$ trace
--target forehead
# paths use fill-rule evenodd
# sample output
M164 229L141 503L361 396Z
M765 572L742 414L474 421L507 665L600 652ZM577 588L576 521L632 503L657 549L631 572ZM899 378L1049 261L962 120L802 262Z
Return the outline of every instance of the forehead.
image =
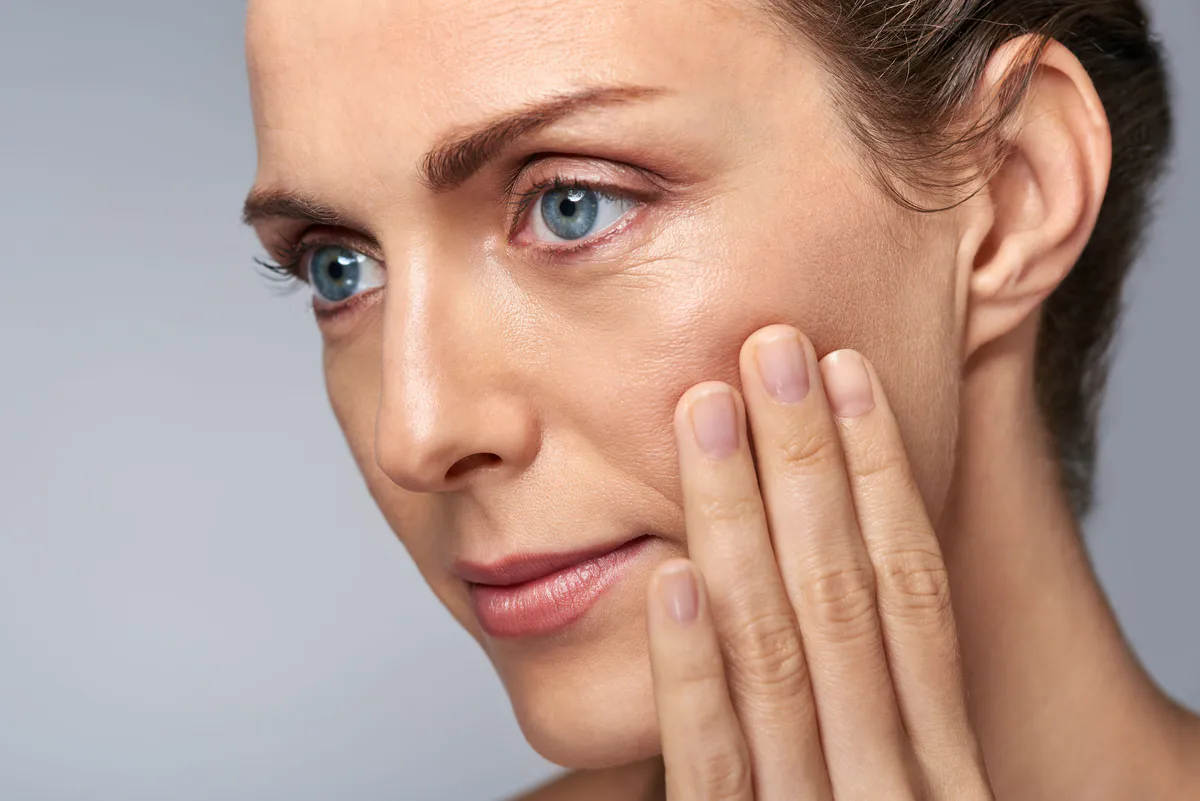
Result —
M738 0L368 0L251 0L247 24L247 53L261 157L287 158L302 149L312 162L321 147L338 146L344 159L348 138L366 138L370 129L389 131L395 147L425 145L455 126L468 124L569 87L595 83L666 84L686 92L690 86L714 96L734 83L731 73L749 40L764 43L762 18Z
M610 70L677 69L705 65L718 66L729 48L730 33L750 19L740 0L432 0L250 0L246 39L255 73L285 71L299 81L322 83L365 65L416 82L408 89L485 95L499 87L522 86Z

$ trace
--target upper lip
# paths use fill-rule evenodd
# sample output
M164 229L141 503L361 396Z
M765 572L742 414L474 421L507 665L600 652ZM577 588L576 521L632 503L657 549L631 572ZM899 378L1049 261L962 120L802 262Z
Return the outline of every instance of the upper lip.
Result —
M616 542L568 552L510 555L488 564L473 562L462 559L455 561L453 571L461 579L471 583L498 586L510 586L540 578L611 552L629 543L633 539L626 539Z

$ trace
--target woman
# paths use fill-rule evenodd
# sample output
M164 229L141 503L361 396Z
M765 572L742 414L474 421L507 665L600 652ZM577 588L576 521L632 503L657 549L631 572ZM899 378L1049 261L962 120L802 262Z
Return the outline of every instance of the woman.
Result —
M1164 73L1137 0L714 0L293 2L254 0L248 14L248 56L261 163L245 211L280 273L312 286L330 400L373 496L435 593L495 663L527 740L547 759L578 770L528 799L1200 799L1200 721L1160 693L1125 644L1088 563L1079 528L1091 499L1096 414L1119 295L1170 132Z

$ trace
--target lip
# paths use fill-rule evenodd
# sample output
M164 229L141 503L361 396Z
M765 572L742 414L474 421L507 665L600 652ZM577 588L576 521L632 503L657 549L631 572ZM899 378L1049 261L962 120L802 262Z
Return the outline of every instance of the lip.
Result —
M566 553L512 556L486 566L462 561L455 564L455 573L470 584L469 593L474 613L484 631L494 638L510 638L550 634L565 628L583 617L607 591L627 573L632 563L652 539L652 535L643 535L615 546L611 545Z
M617 550L644 536L573 551L537 554L515 554L488 564L459 560L455 562L453 572L461 579L470 583L498 586L510 586L541 578Z

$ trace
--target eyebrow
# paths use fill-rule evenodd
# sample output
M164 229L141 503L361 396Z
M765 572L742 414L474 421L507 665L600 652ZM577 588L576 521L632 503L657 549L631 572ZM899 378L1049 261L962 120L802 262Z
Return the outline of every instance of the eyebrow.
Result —
M423 186L437 194L448 192L460 186L517 140L571 116L594 108L619 104L671 94L671 90L664 87L629 85L608 85L589 87L565 94L556 95L502 116L473 131L446 136L421 158L417 176ZM244 203L242 221L249 226L266 217L309 221L319 225L342 226L347 220L337 210L314 199L289 191L253 189Z

